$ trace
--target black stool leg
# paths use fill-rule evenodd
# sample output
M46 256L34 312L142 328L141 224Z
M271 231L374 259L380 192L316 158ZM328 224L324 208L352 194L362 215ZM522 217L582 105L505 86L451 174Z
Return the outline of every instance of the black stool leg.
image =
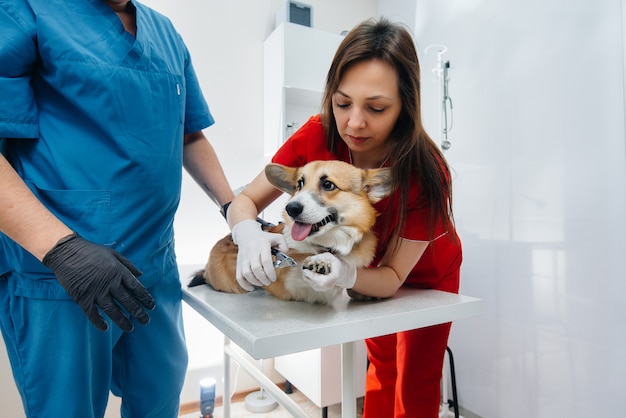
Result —
M460 417L458 401L456 381L454 362L452 351L449 347L446 347L449 356L449 360L451 376L451 380L453 399L454 412L455 418L459 418Z
M293 392L293 387L289 381L287 379L285 382L285 388L284 392L287 394L292 394Z

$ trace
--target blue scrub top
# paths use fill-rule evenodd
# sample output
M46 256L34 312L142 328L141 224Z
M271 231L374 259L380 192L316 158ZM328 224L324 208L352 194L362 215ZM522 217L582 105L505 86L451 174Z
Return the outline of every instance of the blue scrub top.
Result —
M0 138L5 138L2 151L34 193L56 216L86 239L112 247L127 257L144 273L140 280L148 287L166 276L177 278L174 250L173 218L179 202L182 176L183 134L199 131L214 122L200 89L187 48L168 19L135 1L137 26L136 38L125 31L117 15L101 0L45 0L11 1L0 0L0 25L3 39L0 48ZM12 273L21 278L18 292L26 297L68 298L47 268L7 237L0 233L0 274Z

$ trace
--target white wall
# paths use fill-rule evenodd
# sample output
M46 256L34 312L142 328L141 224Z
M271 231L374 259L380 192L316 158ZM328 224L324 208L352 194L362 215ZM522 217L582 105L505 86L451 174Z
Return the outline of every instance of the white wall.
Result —
M432 135L438 137L437 91L430 72L437 56L422 52L428 44L447 44L448 51L443 58L452 61L450 91L454 107L454 125L450 136L453 146L446 154L455 172L455 214L464 249L461 292L485 299L484 315L455 323L450 344L456 358L461 405L484 418L568 417L573 418L622 416L623 380L626 375L626 298L626 155L625 146L623 10L619 0L596 2L580 0L523 1L440 0L417 2L416 38L422 53L425 117Z
M24 417L24 415L19 393L14 383L9 361L4 343L0 334L0 408L3 416L18 418Z

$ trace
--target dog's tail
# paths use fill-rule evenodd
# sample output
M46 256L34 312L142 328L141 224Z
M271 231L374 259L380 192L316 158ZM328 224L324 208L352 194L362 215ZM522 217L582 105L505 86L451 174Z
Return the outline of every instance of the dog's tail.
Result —
M205 284L207 284L206 279L205 281L204 274L205 270L199 270L192 276L191 280L188 284L188 287L193 287Z

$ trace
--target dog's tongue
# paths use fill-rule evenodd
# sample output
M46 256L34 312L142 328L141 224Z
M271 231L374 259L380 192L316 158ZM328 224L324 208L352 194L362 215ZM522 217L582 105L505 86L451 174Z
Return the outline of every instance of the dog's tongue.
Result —
M305 239L309 234L312 228L313 224L308 224L296 222L292 225L291 232L292 238L297 241L301 241Z

